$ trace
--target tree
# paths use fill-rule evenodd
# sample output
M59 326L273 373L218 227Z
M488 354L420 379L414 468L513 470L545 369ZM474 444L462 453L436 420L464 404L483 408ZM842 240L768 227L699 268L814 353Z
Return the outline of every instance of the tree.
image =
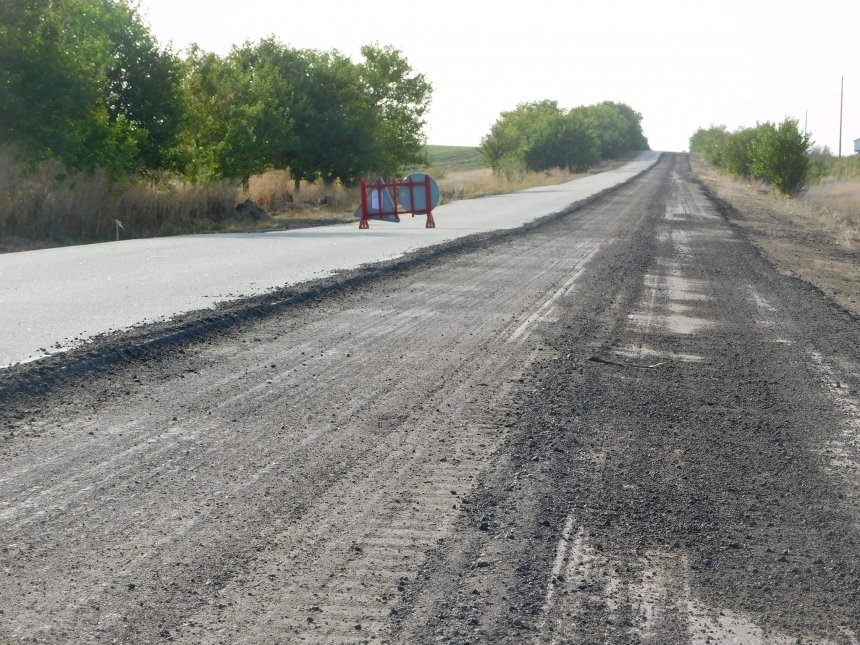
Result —
M618 111L627 123L625 147L625 152L630 151L639 151L650 150L650 147L641 127L642 114L636 111L631 107L623 103L618 103L610 101L605 101L599 105L611 107Z
M601 158L606 159L614 159L627 152L645 150L650 149L647 140L642 132L641 125L642 115L625 104L605 101L598 104L581 108L592 122L594 130L600 142L601 150Z
M608 102L582 108L583 116L591 120L592 126L600 145L600 156L604 159L614 159L631 149L629 144L628 121L614 105Z
M106 17L106 26L112 49L111 61L106 71L106 89L108 113L113 122L123 118L140 134L139 140L138 161L146 168L176 167L179 162L175 150L185 116L185 108L182 85L184 69L181 61L175 53L168 49L162 49L150 31L130 5L121 2L113 5Z
M700 128L692 135L689 141L690 153L701 153L708 162L717 167L722 166L722 158L724 146L729 136L726 126L722 125L718 126L712 125L708 129Z
M372 169L375 163L377 130L380 117L373 104L373 100L363 85L361 67L338 52L321 52L310 50L295 51L296 64L283 71L290 74L294 85L292 114L295 124L297 143L289 168L297 183L301 179L312 181L321 179L329 185L337 180L349 185Z
M770 181L779 192L789 195L795 195L805 186L809 170L809 151L811 143L811 134L801 132L798 127L798 120L788 117L777 126L769 121L757 127L757 134L752 144L750 169L753 175Z
M519 104L514 110L502 112L491 128L490 133L482 139L481 146L482 153L496 171L502 168L509 170L514 168L527 169L534 169L535 164L542 165L537 152L529 153L536 141L543 140L543 148L547 148L549 135L555 121L562 119L565 113L558 105L556 101L544 100L545 101Z
M546 121L540 131L535 134L530 146L524 156L528 169L538 171L548 170L552 168L565 168L571 171L585 171L600 160L601 144L592 120L585 109L574 109L565 114L561 114Z
M69 164L78 164L85 154L85 146L104 125L100 118L106 113L101 92L104 69L107 65L109 48L105 37L87 21L80 19L85 15L88 2L69 0L35 0L31 2L0 2L0 143L16 145L31 159L43 159L54 155Z
M32 160L55 157L71 168L107 167L115 175L134 168L142 151L145 163L163 164L162 149L170 146L178 129L176 97L179 83L178 60L168 52L160 50L134 8L123 0L31 0L0 3L0 144L13 144Z
M394 47L372 44L360 48L364 61L359 66L359 73L364 91L368 96L374 112L373 156L364 172L371 170L384 174L392 174L407 166L423 165L429 163L426 153L425 116L429 110L433 89L432 85L423 74L416 73L402 53Z
M269 169L289 169L299 187L300 180L351 183L373 171L391 175L404 167L425 163L424 115L429 106L432 88L421 74L415 74L398 49L369 46L362 48L364 60L360 64L337 52L293 49L272 38L234 48L225 59L193 49L188 58L189 125L185 143L199 175L236 178L246 181L250 175Z
M723 139L720 161L721 165L732 174L745 178L751 176L752 148L758 134L758 128L741 128Z
M514 110L502 112L481 143L480 150L495 172L508 172L512 169L540 171L552 168L565 168L571 171L585 171L603 158L612 158L630 150L638 150L647 147L647 141L641 133L641 116L625 105L609 102L567 110L561 109L556 101L543 101L520 104Z
M482 138L479 148L483 157L490 165L494 173L500 171L504 160L516 160L520 151L524 144L524 136L514 123L500 118L492 125L489 133Z
M225 59L192 46L187 61L189 70L187 83L189 124L184 143L191 161L190 172L192 178L234 178L246 182L251 175L260 173L270 168L286 168L292 161L297 139L294 131L289 105L293 89L268 51L268 42L257 46L249 44L235 49Z

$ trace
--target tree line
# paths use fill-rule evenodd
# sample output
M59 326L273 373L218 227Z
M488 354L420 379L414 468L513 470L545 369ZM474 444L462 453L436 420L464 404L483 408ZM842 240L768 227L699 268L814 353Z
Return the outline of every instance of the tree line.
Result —
M708 162L738 177L745 178L755 177L770 182L778 192L788 195L794 195L801 191L808 181L811 162L810 158L811 134L802 132L797 119L787 118L778 124L766 122L731 132L723 125L700 128L690 137L690 152L702 154Z
M485 159L495 172L511 173L525 170L538 171L560 168L576 171L585 171L603 159L614 159L628 151L649 150L648 142L641 129L642 115L625 104L606 101L595 105L579 107L567 110L559 107L557 101L544 101L520 104L514 110L502 112L481 142L480 149Z
M273 37L235 47L224 57L193 47L182 55L159 43L134 6L125 0L30 0L0 3L0 146L15 150L31 164L54 158L72 170L103 168L114 178L133 173L177 173L189 180L232 179L243 181L268 169L288 169L295 180L353 183L371 171L390 175L405 166L426 163L424 121L433 89L423 74L417 73L398 49L373 44L363 47L358 63L341 53L292 48Z

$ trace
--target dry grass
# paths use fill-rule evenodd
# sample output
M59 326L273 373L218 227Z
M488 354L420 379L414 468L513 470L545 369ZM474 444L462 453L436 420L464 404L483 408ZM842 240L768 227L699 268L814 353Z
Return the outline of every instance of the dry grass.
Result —
M112 239L115 234L114 220L119 219L124 225L123 238L137 238L205 231L229 226L235 216L236 188L227 182L196 185L175 181L130 180L120 183L111 182L103 172L87 173L67 173L58 161L47 161L28 173L9 151L0 151L0 251L61 245Z
M321 182L312 183L301 181L299 187L299 191L295 191L295 182L287 171L278 170L268 172L250 178L247 191L241 193L238 200L250 199L266 210L276 220L303 219L317 217L328 217L333 214L354 211L360 202L360 191L358 187L346 187L338 183L327 186Z
M335 214L352 213L358 208L360 201L360 190L356 187L345 187L339 184L328 186L318 183L301 182L299 192L295 191L293 180L287 171L271 171L250 179L247 191L240 195L240 200L251 199L269 212L274 218L274 225L296 219L328 218ZM605 161L587 173L576 174L561 170L522 173L511 177L493 174L490 168L483 168L451 171L443 168L431 168L424 170L436 179L442 192L442 203L488 195L507 193L530 188L558 184L596 172L600 172L621 166L625 161Z
M853 236L860 234L860 180L827 181L808 187L801 196L801 200L810 205L835 229L851 231Z
M838 241L849 246L860 241L860 180L827 181L807 187L799 197L794 199L777 194L764 182L757 180L740 180L718 171L699 155L689 156L694 173L720 198L730 203L743 203L746 209L754 211L774 211L800 227L833 237Z
M269 212L271 220L260 225L272 228L289 227L295 224L308 225L317 220L327 223L338 216L343 221L360 206L360 190L357 186L345 187L338 183L329 186L319 183L301 182L299 191L295 192L293 180L286 171L271 171L250 179L247 190L240 195L239 200L250 199ZM490 168L484 168L451 172L434 168L425 170L438 181L442 195L442 203L494 194L508 193L533 187L558 184L584 175L561 171L538 173L526 173L510 178L493 174Z

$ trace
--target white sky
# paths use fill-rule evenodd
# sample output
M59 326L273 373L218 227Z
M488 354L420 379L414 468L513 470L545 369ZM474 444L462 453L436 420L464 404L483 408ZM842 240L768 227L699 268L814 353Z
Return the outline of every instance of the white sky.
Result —
M654 150L684 150L694 129L714 123L735 127L792 116L803 122L805 109L814 141L838 150L840 76L845 76L843 155L853 152L853 139L860 138L860 0L656 0L578 1L534 0L512 4L469 0L432 0L428 2L396 2L264 0L141 0L141 9L159 39L181 49L194 41L207 50L227 54L231 45L272 35L295 47L340 51L358 59L360 45L373 42L399 47L416 70L425 73L436 89L427 125L430 144L477 145L499 113L527 100L556 99L564 108L606 100L626 102L644 115L643 128Z

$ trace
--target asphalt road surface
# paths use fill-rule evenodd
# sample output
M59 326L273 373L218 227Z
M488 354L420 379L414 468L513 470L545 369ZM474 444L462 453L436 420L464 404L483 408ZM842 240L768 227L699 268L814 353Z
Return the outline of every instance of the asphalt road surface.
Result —
M2 372L0 386L0 642L96 643L522 643L857 644L860 631L860 324L810 285L777 273L691 179L686 155L665 155L654 168L595 202L525 230L469 238L439 249L177 321Z
M352 269L367 263L396 258L407 252L482 232L519 227L539 217L562 211L572 204L623 183L654 164L660 153L646 152L622 167L562 184L474 200L455 202L435 209L436 229L425 229L426 217L403 217L400 224L372 221L370 230L360 231L356 223L271 233L199 235L124 241L0 255L0 368L67 349L100 334L210 306L213 302L230 300Z

